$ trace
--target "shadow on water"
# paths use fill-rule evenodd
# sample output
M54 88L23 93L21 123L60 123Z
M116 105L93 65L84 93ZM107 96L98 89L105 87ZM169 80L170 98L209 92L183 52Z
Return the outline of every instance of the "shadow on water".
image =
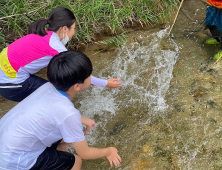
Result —
M89 146L100 147L106 147L113 146L117 148L122 159L122 164L115 169L122 170L154 170L205 169L209 170L222 168L222 150L221 146L222 130L222 93L221 89L222 77L222 64L219 63L210 69L206 68L213 63L212 56L221 49L217 46L208 46L203 43L208 37L201 32L186 32L186 26L191 24L185 16L180 14L176 25L173 31L174 37L169 39L167 32L170 28L162 30L156 29L145 31L136 31L129 34L128 42L121 47L113 52L95 53L96 45L88 48L84 53L90 57L93 63L94 67L93 75L102 78L110 78L117 77L121 79L122 85L119 89L111 89L96 87L91 87L85 91L78 94L73 102L75 106L83 115L95 120L98 126L86 136ZM205 6L198 1L188 0L184 2L183 8L192 17L196 16L196 26L205 18ZM83 170L91 170L93 169L104 170L112 169L107 161L105 157L103 159L83 161ZM7 101L1 98L0 103L0 114L4 114L17 103ZM73 152L72 147L69 151Z

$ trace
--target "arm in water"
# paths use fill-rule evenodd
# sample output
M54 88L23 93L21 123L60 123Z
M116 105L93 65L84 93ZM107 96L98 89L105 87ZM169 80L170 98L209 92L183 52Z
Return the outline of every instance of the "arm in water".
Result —
M105 157L107 158L112 168L113 164L117 167L120 163L121 161L120 155L119 157L117 149L113 147L103 148L102 149L98 148L89 147L86 141L86 139L84 139L84 140L80 142L76 142L72 143L74 148L79 156L80 156L80 158L88 160L89 159L96 159L100 158Z
M95 85L101 87L115 88L120 87L122 83L120 82L115 82L120 80L118 79L120 78L110 79L106 80L102 79L92 76L91 79L91 85Z

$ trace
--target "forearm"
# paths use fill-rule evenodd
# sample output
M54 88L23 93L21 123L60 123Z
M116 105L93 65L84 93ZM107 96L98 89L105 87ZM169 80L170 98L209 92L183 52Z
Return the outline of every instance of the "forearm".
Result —
M92 76L91 77L91 85L95 85L101 87L106 87L107 83L107 80L102 79Z
M97 148L89 147L86 141L86 139L84 139L84 140L80 142L76 142L72 143L74 148L79 156L83 159L95 159L104 157L108 156L109 152L109 148L103 148L101 149Z
M81 115L81 120L83 125L87 125L87 121L90 119Z
M81 159L96 159L100 158L105 157L107 158L111 166L113 166L113 163L116 166L120 164L121 160L120 155L119 157L117 149L113 147L103 148L102 149L98 148L88 147L88 145L86 141L86 139L82 140L84 141L76 142L72 143L74 148Z
M108 156L108 148L97 148L89 147L87 151L87 154L82 155L82 157L80 156L82 159L88 160L92 159L96 159Z

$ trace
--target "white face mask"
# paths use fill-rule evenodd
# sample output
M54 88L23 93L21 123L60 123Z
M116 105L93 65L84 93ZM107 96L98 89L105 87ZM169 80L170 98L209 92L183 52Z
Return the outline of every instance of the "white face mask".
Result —
M66 37L64 39L64 31L63 33L63 39L61 41L64 46L68 43L69 39L69 38L66 31Z

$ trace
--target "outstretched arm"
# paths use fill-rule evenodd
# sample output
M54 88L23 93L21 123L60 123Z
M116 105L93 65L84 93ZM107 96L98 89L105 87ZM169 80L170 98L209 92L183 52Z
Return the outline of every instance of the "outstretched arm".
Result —
M91 85L95 85L101 87L115 88L120 87L122 83L120 82L115 82L120 80L118 78L105 80L103 79L102 79L92 76L91 79Z
M97 159L99 158L106 157L110 163L110 164L112 168L113 164L116 166L118 166L120 164L121 160L120 155L119 157L118 152L116 148L112 147L105 148L101 149L98 148L88 147L88 145L85 139L84 140L80 142L76 142L72 143L74 147L74 148L79 156L83 159Z

